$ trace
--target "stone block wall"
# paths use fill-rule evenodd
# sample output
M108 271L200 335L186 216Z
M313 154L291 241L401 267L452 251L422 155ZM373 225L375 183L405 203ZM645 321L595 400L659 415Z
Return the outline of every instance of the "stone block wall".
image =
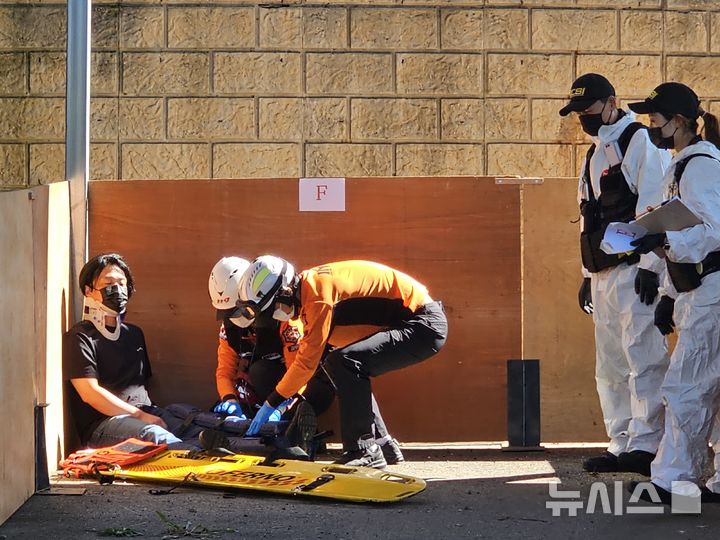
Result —
M574 175L587 144L575 121L557 116L573 78L586 71L602 72L612 80L622 100L642 98L662 80L678 80L695 87L711 111L720 113L720 3L715 0L292 0L268 3L249 0L94 0L93 5L91 172L92 179L277 177L282 176L350 176L503 174L565 176ZM58 1L0 0L0 188L35 185L63 179L66 4Z

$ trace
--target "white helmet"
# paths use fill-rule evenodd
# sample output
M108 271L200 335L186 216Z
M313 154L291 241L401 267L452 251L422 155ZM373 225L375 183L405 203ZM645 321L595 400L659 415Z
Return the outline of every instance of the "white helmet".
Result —
M281 258L269 255L259 257L252 262L246 270L241 279L238 291L238 305L241 309L242 316L247 318L254 317L261 312L270 307L283 288L291 286L295 278L295 271L293 265Z
M239 257L224 257L216 263L211 272L209 278L208 289L212 305L216 308L217 312L216 319L220 320L228 318L235 313L238 296L238 287L242 276L250 264L249 261Z

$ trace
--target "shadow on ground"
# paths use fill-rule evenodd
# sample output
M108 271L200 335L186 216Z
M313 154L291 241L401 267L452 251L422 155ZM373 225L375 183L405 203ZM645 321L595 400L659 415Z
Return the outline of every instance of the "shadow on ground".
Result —
M580 470L580 462L595 450L555 449L544 452L519 453L491 450L433 449L406 450L407 462L388 468L393 471L419 476L428 479L427 491L403 502L387 505L355 504L324 500L283 497L238 491L229 495L220 491L179 488L166 495L150 495L149 486L118 483L109 486L63 481L55 486L86 487L85 495L34 495L0 529L0 539L29 538L76 539L97 538L103 533L139 533L144 538L262 538L403 539L496 538L549 539L592 538L648 540L717 538L720 527L720 505L704 505L700 515L678 515L663 507L663 514L628 513L627 508L641 506L628 503L629 494L615 483L643 479L631 474L590 475ZM556 518L546 504L551 501L548 484L559 481L561 491L580 491L580 498L564 499L582 503L575 516L569 516L567 510ZM602 490L607 494L606 514L598 495ZM594 491L594 505L589 505Z

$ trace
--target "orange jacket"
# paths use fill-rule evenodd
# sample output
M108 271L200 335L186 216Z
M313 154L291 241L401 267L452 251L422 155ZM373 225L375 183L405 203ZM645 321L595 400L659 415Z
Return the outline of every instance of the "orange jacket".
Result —
M310 380L319 365L328 342L338 347L345 343L335 343L333 337L337 328L337 333L347 333L346 327L357 328L356 340L373 332L369 324L377 329L391 325L399 319L407 319L418 308L426 303L429 297L426 287L404 273L378 263L354 260L325 264L300 273L300 310L299 317L303 325L303 335L294 361L276 387L276 393L286 398L293 395Z
M228 342L224 327L221 322L217 353L216 384L218 394L221 399L231 395L236 395L236 386L239 375L239 370L245 370L246 366L241 364L240 355L231 346ZM302 323L298 320L281 323L279 329L281 340L283 344L283 356L287 366L293 362L299 346L299 341L302 334ZM248 339L254 343L254 334L248 333Z

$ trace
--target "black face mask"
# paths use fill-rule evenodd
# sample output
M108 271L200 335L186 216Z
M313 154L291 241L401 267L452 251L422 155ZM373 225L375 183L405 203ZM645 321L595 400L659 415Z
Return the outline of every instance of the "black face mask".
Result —
M119 314L125 311L126 306L128 299L128 294L127 289L116 284L100 289L102 297L102 304Z
M607 104L606 100L600 113L579 115L579 120L581 124L583 131L590 136L597 136L601 127L606 124L602 117L602 115Z
M580 115L579 118L582 128L584 132L591 136L598 136L599 128L606 124L605 123L602 118L602 113L598 113L596 114L588 114Z
M661 149L673 149L675 146L674 135L677 129L668 137L663 137L662 130L671 120L668 120L664 125L660 127L656 127L648 128L648 136L651 142L656 146Z

